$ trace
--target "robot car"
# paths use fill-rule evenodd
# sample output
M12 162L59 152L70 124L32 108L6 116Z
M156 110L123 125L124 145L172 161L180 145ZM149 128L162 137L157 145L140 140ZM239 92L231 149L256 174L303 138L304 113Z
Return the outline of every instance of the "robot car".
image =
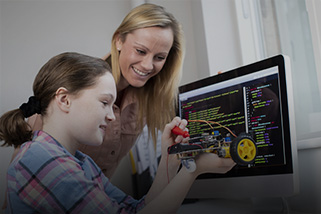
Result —
M168 154L176 154L181 163L186 167L188 171L193 172L196 168L195 159L198 154L206 152L214 153L223 158L232 158L236 164L250 167L254 162L256 157L257 151L256 143L253 139L250 134L246 133L241 133L237 136L229 130L230 132L224 138L218 130L213 129L207 133L203 133L199 136L195 136L189 139L189 143L178 143L168 147ZM183 131L178 127L176 127L171 131L175 134L179 134L185 137L189 137L189 133L187 131ZM195 121L198 122L205 122L203 121ZM212 121L206 121L207 123Z

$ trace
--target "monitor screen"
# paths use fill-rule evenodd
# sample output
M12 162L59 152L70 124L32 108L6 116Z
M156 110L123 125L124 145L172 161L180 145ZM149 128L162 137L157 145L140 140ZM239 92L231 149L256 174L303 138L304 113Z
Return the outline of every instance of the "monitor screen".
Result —
M232 170L225 174L204 174L198 177L189 192L187 198L248 197L264 197L292 195L298 191L297 158L297 149L295 144L293 106L289 58L283 55L279 55L248 65L244 66L213 76L184 85L179 88L178 106L179 116L189 121L188 128L191 139L207 132L211 129L217 130L217 134L225 138L229 138L245 133L252 137L256 147L256 156L254 161L247 165L237 164ZM214 121L220 125L210 126L206 123L196 121Z

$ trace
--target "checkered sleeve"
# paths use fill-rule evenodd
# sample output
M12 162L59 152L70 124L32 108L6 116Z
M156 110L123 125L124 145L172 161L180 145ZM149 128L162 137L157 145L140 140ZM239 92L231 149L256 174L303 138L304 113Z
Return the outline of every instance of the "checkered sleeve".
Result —
M44 213L135 213L144 206L144 200L135 200L112 185L107 178L103 175L98 167L91 161L87 161L81 166L73 157L63 152L57 152L56 149L46 148L46 144L38 143L31 143L29 147L13 165L14 167L9 168L8 175L8 188L9 200L17 199L22 201L22 204L28 208L32 208L35 212Z

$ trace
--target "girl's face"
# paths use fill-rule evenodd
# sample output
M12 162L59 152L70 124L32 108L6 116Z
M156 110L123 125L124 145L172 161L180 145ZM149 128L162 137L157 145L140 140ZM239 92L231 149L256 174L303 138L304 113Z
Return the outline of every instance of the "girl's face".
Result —
M107 127L109 121L116 120L113 111L113 105L115 101L116 97L116 88L114 79L111 74L112 73L108 72L100 77L97 82L93 87L86 89L82 91L71 99L70 117L72 121L69 121L69 124L72 124L70 128L71 136L75 139L77 143L89 145L100 145L103 141L105 135L105 131Z
M165 62L173 43L173 33L170 28L152 27L146 28L138 29L126 35L125 41L122 41L119 37L116 43L116 48L120 51L119 60L122 77L121 83L124 84L119 87L126 87L130 85L134 87L140 87L144 86L147 81L152 77L158 74L161 70Z

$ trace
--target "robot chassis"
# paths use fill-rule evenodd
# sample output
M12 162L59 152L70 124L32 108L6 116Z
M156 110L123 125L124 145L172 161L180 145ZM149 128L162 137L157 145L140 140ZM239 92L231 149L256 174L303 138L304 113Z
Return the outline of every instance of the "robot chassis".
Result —
M199 120L195 121L191 121L188 122L205 122L209 124L211 123L215 123L226 129L230 132L224 138L218 130L214 130L211 125L212 131L208 133L203 133L199 136L194 137L189 139L189 143L178 143L168 147L168 154L176 154L181 163L186 167L188 171L192 172L196 170L196 165L195 160L196 156L202 153L213 153L217 154L220 158L232 158L235 163L242 166L246 166L250 167L254 163L256 156L257 152L257 148L255 142L249 133L241 133L237 136L227 128L215 122ZM179 127L175 127L172 131L174 134L181 135L184 137L189 137L189 133L180 129Z

